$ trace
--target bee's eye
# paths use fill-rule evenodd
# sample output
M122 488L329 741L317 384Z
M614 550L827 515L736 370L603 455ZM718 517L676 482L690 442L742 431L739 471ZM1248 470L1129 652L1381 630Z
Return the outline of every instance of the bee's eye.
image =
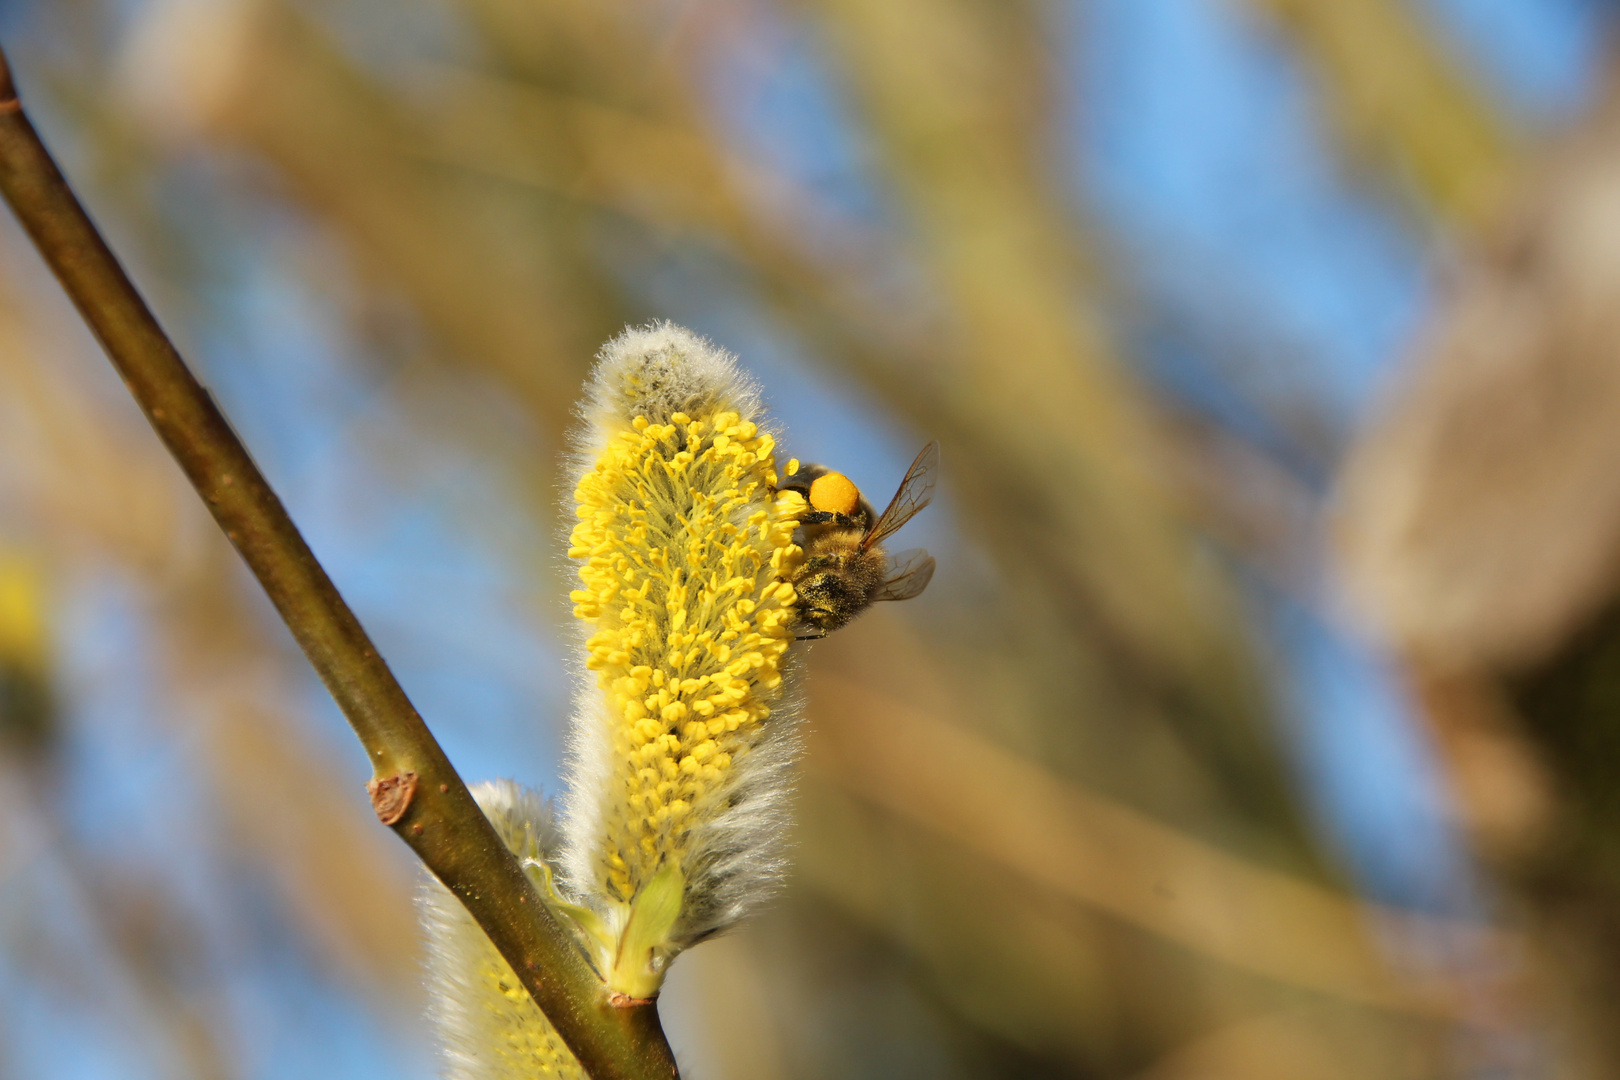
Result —
M852 516L858 507L860 497L857 487L843 474L829 472L815 479L810 486L808 501L814 510Z

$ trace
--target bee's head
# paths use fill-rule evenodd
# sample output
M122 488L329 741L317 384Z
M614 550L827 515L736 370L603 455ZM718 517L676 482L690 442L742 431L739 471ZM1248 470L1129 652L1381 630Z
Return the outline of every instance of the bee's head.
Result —
M861 606L856 587L838 570L824 569L806 574L795 582L799 603L799 615L801 622L820 631L822 636L846 623Z

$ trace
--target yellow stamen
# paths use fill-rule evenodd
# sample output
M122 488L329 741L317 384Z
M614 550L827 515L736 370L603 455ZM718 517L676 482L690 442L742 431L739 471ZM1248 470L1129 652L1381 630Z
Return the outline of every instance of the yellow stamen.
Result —
M797 493L775 491L774 439L732 410L690 415L676 412L663 424L640 415L614 436L575 490L578 520L570 540L569 555L580 560L580 588L571 594L577 616L593 627L587 658L608 703L618 765L603 807L601 847L595 861L599 887L614 900L628 905L664 864L680 866L693 830L723 810L725 785L737 760L745 757L780 694L783 657L794 638L796 595L782 580L802 556L792 536L806 503Z

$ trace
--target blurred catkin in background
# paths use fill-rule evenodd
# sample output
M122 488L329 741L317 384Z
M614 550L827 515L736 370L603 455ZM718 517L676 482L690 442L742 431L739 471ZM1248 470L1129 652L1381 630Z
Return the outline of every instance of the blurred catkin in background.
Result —
M558 458L591 354L625 323L675 317L742 355L786 424L779 451L846 471L879 503L926 438L945 446L944 498L924 534L942 569L924 598L869 614L810 653L807 745L788 893L753 924L685 958L662 1003L692 1074L720 1077L1422 1077L1612 1075L1614 820L1606 632L1613 602L1612 357L1612 119L1601 95L1609 8L1569 1L1491 7L1395 0L1098 0L1074 7L939 0L605 4L564 0L55 0L7 6L0 31L43 131L468 777L510 776L554 792L567 690L556 639L566 617ZM21 1076L427 1075L407 859L371 821L356 756L258 599L10 223L0 227L0 987L0 1071ZM1323 506L1331 489L1347 604L1326 584ZM1345 608L1391 653L1381 662L1342 627ZM1385 412L1369 401L1404 358ZM1537 151L1586 112L1557 156Z

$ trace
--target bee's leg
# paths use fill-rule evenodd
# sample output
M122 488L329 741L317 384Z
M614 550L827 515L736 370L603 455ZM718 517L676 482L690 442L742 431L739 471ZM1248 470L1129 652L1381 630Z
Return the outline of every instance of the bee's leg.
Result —
M818 640L827 637L827 631L823 630L813 633L796 635L795 640L801 641L812 640Z

